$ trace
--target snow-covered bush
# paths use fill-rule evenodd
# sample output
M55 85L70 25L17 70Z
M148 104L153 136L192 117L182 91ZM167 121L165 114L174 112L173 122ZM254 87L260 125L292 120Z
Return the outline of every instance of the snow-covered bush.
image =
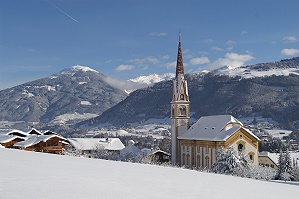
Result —
M211 170L211 172L223 174L227 174L238 175L242 174L244 169L247 168L248 164L248 160L246 159L244 155L237 152L230 146L225 150L222 146L220 149L218 149L216 157L216 161L213 165L213 167Z
M270 180L274 178L275 174L275 170L271 168L259 166L257 165L253 165L251 161L248 157L243 151L239 152L236 152L232 147L228 147L227 150L226 150L221 147L217 152L216 159L216 161L213 165L213 169L212 167L211 172L223 174L228 174L242 177L246 177L255 179L259 179Z

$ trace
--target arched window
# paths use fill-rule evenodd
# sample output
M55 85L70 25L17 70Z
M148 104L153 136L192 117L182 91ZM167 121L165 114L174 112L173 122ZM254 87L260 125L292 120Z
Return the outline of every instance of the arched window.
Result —
M254 157L255 153L251 152L248 153L249 158L253 163L254 161Z
M172 108L172 116L175 116L174 112L174 108Z
M207 155L205 158L206 164L206 168L209 168L210 164L209 163L210 159Z
M190 167L190 155L188 154L185 156L187 157L186 164L187 167Z
M181 94L180 96L180 100L184 100L185 98L184 94Z
M178 109L180 110L180 115L181 115L185 116L186 114L186 106L182 106Z
M244 146L241 142L239 145L238 143L238 151L243 151L244 150Z
M201 167L200 163L202 162L200 162L201 158L199 154L197 157L197 168L200 168Z

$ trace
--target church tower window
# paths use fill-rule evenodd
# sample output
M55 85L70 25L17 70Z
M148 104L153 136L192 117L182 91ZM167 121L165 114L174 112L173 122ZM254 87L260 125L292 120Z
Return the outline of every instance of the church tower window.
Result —
M180 115L182 116L186 116L186 106L182 106L178 109L180 110Z
M180 96L180 100L184 100L185 99L184 94L181 94Z

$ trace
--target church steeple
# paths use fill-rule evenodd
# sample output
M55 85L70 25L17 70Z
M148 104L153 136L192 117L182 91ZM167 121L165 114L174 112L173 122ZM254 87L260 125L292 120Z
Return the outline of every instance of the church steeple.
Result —
M188 90L187 83L184 76L184 71L182 51L181 44L181 33L179 36L178 52L177 56L176 75L175 79L173 81L173 87L171 107L171 125L172 147L172 164L180 164L180 158L181 160L179 146L179 140L176 138L181 135L187 131L190 125L190 106Z
M178 52L177 57L176 72L176 78L177 78L179 74L184 75L183 57L182 56L181 41L181 35L179 32L179 37Z

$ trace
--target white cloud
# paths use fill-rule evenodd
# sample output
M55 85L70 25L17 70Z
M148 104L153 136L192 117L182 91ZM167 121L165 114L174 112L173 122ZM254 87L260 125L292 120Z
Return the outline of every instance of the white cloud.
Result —
M293 56L299 54L299 49L295 49L291 48L292 49L285 49L281 50L281 54L289 56Z
M213 43L215 41L212 39L206 39L201 42L209 44L207 43Z
M156 36L163 37L168 35L168 33L164 32L151 32L150 35L152 36Z
M289 37L284 37L283 40L285 43L291 43L299 41L298 40L296 37L292 36L287 36Z
M214 45L211 49L215 51L223 51L223 49L219 47L215 46Z
M176 61L172 62L170 62L165 64L166 67L169 68L175 68L176 66Z
M236 45L236 42L231 40L228 40L226 43L227 46L232 46Z
M135 68L135 66L131 65L120 65L115 69L118 71L126 71L131 70Z
M152 64L158 64L160 62L159 59L155 58L157 57L150 56L142 59L132 59L128 61L139 65L141 65L143 66L149 63Z
M165 55L161 57L163 58L161 59L166 60L170 58L170 56L169 55Z
M207 66L206 68L209 69L215 69L224 66L229 65L235 67L239 67L244 65L245 63L246 62L251 60L255 58L250 54L244 54L230 53L226 53L224 58L220 58L215 61Z
M243 35L248 34L248 32L244 30L239 34Z
M233 50L233 48L236 44L236 42L231 40L228 40L226 43L227 47L228 45L227 50L229 51Z
M208 57L196 57L198 58L193 58L190 60L190 64L193 65L198 65L210 63L210 59L209 61Z

